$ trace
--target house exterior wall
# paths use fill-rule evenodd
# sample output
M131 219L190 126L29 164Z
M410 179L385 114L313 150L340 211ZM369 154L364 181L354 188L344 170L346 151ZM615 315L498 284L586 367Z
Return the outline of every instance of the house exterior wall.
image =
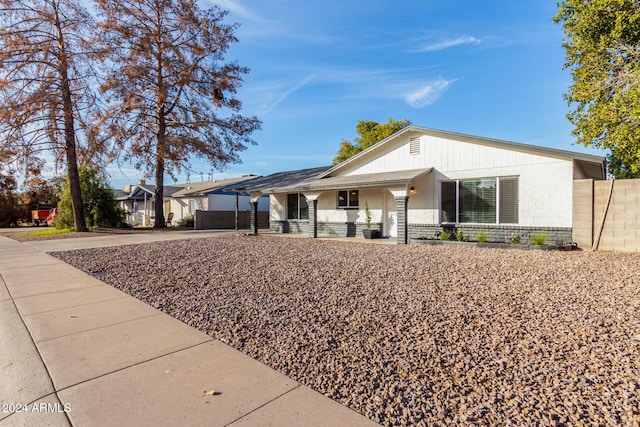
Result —
M208 201L209 211L235 211L236 198L234 193L230 193L226 194L212 194L208 195ZM238 195L238 211L251 211L250 196L246 195ZM269 196L262 196L258 202L258 211L269 211Z
M188 201L184 199L171 198L170 201L169 211L165 212L165 216L172 212L174 213L173 223L176 223L190 214L189 208Z
M402 137L384 147L384 151L375 158L368 161L364 158L345 166L343 175L354 175L403 170L433 168L433 172L415 181L416 194L410 194L408 220L409 224L414 223L434 224L439 222L439 209L440 181L445 180L508 176L519 176L519 225L545 227L571 227L572 219L572 201L573 161L553 158L494 147L424 135L420 136L420 155L411 155L409 151L409 138L419 136L414 133Z

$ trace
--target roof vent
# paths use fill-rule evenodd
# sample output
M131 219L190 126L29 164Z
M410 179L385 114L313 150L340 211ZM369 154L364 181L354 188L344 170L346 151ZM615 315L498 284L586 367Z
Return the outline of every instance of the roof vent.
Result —
M413 137L412 139L411 137L409 141L410 145L410 155L419 155L420 153L420 138L418 137Z

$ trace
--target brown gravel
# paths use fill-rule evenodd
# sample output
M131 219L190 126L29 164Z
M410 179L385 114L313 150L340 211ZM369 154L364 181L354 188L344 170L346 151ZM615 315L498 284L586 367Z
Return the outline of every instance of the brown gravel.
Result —
M59 258L197 328L384 425L623 425L638 426L640 417L640 255L606 253L529 251L478 248L382 245L263 236L253 237L222 235L218 237L56 253Z

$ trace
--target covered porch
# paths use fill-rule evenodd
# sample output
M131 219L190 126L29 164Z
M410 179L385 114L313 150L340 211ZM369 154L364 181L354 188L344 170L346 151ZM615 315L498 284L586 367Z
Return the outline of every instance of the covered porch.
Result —
M366 207L371 211L371 229L379 231L387 240L402 244L408 243L408 231L407 212L409 199L415 192L415 180L432 172L431 168L423 169L378 173L347 175L315 179L280 187L274 187L267 190L272 199L270 224L272 231L281 233L302 234L312 238L324 237L329 238L353 238L361 235L366 226ZM265 189L251 192L252 202L265 193ZM257 228L252 227L252 232L257 234Z

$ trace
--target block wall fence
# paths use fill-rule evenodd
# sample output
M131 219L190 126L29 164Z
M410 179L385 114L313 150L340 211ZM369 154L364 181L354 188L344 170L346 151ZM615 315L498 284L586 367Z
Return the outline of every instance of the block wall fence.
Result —
M625 179L613 180L613 187L611 180L601 181L595 181L591 179L574 180L573 195L573 226L572 237L579 247L585 250L591 250L594 245L596 250L626 252L640 252L640 179Z

